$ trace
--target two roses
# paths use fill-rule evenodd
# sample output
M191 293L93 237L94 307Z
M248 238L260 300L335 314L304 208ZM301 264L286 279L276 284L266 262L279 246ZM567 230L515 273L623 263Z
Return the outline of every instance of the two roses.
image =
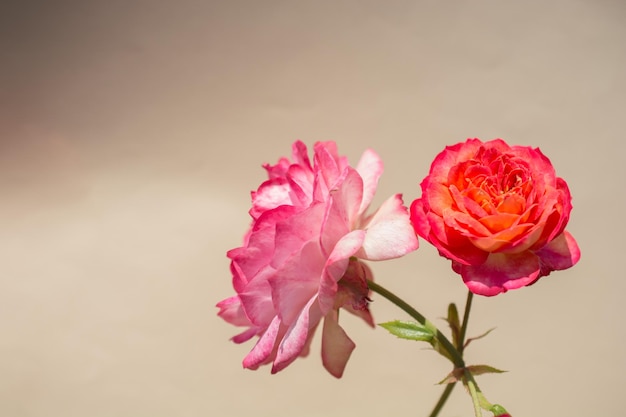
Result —
M451 260L453 270L460 274L471 292L489 296L531 284L552 271L569 268L578 261L580 253L575 241L565 229L571 209L571 198L565 181L557 177L549 160L537 149L508 145L500 139L484 143L475 138L444 149L436 158L422 184L422 197L413 202L409 214L399 193L390 197L372 215L367 212L383 170L380 158L371 150L366 150L356 168L352 168L345 157L339 156L334 142L316 142L312 163L303 142L294 142L291 162L284 157L275 165L265 165L269 178L252 194L251 225L242 246L228 252L236 295L218 303L219 315L229 323L248 328L232 339L238 344L258 336L257 343L243 361L244 367L253 369L272 362L272 373L282 370L298 357L307 354L314 331L322 321L322 357L325 368L334 376L340 377L355 345L338 323L339 310L343 309L374 325L368 306L368 280L372 279L370 270L362 260L385 260L405 255L419 247L416 234L433 244L441 254Z

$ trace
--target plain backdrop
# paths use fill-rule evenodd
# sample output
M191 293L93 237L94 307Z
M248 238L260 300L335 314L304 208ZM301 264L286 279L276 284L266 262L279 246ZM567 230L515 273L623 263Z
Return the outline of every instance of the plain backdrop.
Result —
M419 185L435 155L446 146L474 136L541 148L572 189L574 208L568 228L580 244L583 259L573 268L542 279L535 285L492 298L476 297L468 335L498 328L467 350L467 362L490 364L510 372L477 378L488 399L504 404L515 417L622 415L626 378L624 306L625 211L626 5L620 0L523 1L152 1L7 1L0 8L0 415L13 417L132 416L427 416L443 387L434 384L449 372L449 363L417 343L400 340L343 314L342 323L357 346L341 381L332 377L321 367L319 338L315 338L311 355L273 376L266 367L256 371L242 370L241 361L254 342L236 346L228 339L239 331L217 317L215 303L233 294L226 251L239 245L249 222L249 193L265 179L261 164L289 155L292 141L334 140L354 164L366 147L377 151L386 165L374 205L401 191L407 204L420 195ZM465 286L432 247L422 240L420 249L402 259L371 265L377 280L406 299L442 327L448 302L465 303ZM469 397L458 387L441 416L471 416ZM377 296L371 307L378 322L407 316Z

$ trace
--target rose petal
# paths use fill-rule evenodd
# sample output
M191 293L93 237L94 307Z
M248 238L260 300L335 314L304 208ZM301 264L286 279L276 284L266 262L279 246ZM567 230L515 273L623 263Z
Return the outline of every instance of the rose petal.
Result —
M433 213L428 213L427 218L431 227L430 234L426 239L436 247L443 256L463 264L481 264L486 260L488 253L473 245L469 239L461 234L456 230L445 225L442 218Z
M323 225L321 232L321 243L324 250L328 253L332 251L339 238L353 230L357 219L357 215L363 196L363 183L361 178L355 170L348 168L345 173L343 181L331 192L328 208L322 223Z
M413 228L412 228L407 210L403 203L401 194L396 194L385 201L365 226L367 233L363 246L357 254L357 257L370 260L382 260L396 258L404 255L418 248L418 241Z
M244 368L256 369L261 365L267 362L271 355L278 335L280 324L280 319L276 316L270 324L266 331L261 336L254 347L244 359L243 364Z
M319 236L322 221L325 215L326 208L323 203L316 203L304 210L280 222L276 226L275 237L271 248L266 256L269 261L271 266L277 269L281 268L284 262L295 253L297 253L306 243Z
M539 258L531 252L525 252L518 254L490 254L486 262L481 265L472 266L470 265L456 265L463 279L470 291L476 294L488 296L493 296L511 289L516 289L530 284L537 280L540 276L540 265Z
M347 269L349 258L354 255L362 245L367 233L362 230L355 230L341 238L329 256L319 283L319 303L321 310L324 314L328 313L334 306L335 298L337 291L337 283L341 278Z
M271 290L271 298L275 312L285 325L291 325L297 318L308 301L317 294L325 260L321 253L317 242L311 241L304 246L301 250L288 259L286 263L268 279Z
M427 219L427 214L425 210L424 203L422 199L417 199L412 202L410 209L410 220L416 234L420 236L425 239L428 239L431 231L431 227L429 222Z
M521 224L499 232L489 236L485 237L470 238L470 241L479 248L487 252L496 252L501 250L501 249L510 247L512 242L516 241L523 237L528 237L527 231L533 226L529 224ZM532 241L528 246L532 245Z
M444 184L433 182L429 182L426 186L423 185L422 198L428 211L431 211L437 214L442 215L444 211L452 207L454 200L448 187Z
M337 378L341 378L348 360L356 345L347 335L343 329L338 325L338 310L333 310L327 314L324 320L322 339L322 362L327 371Z
M301 141L299 140L292 145L292 156L294 163L303 167L309 170L313 170L309 159L307 146Z
M302 352L307 343L309 336L309 329L315 326L321 318L321 314L311 314L311 308L314 304L317 298L313 297L309 301L304 307L297 319L287 330L278 347L271 372L273 374L282 370L295 360Z
M363 181L363 195L361 205L358 211L359 215L364 214L369 206L375 194L379 179L383 172L383 163L379 156L373 150L367 149L362 155L357 165L356 170L362 179Z
M227 322L236 326L249 326L252 324L245 314L238 295L227 298L221 301L216 305L220 310L217 315L219 316Z
M550 271L557 270L561 270L569 268L576 264L580 258L580 250L573 236L569 232L565 231L563 233L535 253L540 258L542 271L542 275L547 275Z
M291 205L292 201L290 195L290 187L288 181L284 178L276 178L265 182L259 187L257 191L252 193L253 206L248 213L255 219L259 217L263 213L282 205Z
M314 145L314 150L315 172L320 174L324 181L328 190L330 190L335 187L338 179L342 173L337 161L336 148L331 146L326 142L319 142Z

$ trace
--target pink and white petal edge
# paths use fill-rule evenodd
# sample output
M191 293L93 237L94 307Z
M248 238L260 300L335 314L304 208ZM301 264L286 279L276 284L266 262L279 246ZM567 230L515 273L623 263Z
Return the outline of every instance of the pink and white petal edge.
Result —
M477 295L493 296L506 291L523 287L536 281L540 276L540 267L539 258L531 252L526 252L518 254L490 254L486 262L480 265L466 265L456 264L468 289Z
M282 370L294 361L300 355L307 344L310 329L314 327L319 321L319 317L315 317L311 320L310 310L313 303L317 301L317 297L312 297L305 306L295 322L288 328L279 345L271 372L273 374Z
M363 180L363 198L359 210L359 215L364 214L371 202L376 192L378 182L384 170L383 163L377 153L370 149L367 149L362 155L357 165L356 170Z
M395 258L402 256L418 248L418 240L410 221L407 209L403 204L401 194L396 194L385 201L365 226L367 234L361 250L357 253L357 257L369 260L383 260Z
M580 250L573 236L569 232L565 231L564 232L538 251L536 253L540 258L543 267L552 270L562 270L574 266L579 260L581 255Z

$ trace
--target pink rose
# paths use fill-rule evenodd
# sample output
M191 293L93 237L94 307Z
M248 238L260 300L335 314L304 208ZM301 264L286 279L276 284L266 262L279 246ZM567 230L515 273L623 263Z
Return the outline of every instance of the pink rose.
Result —
M306 355L315 329L323 318L322 343L322 357L325 368L336 377L341 377L348 359L355 345L338 324L339 308L343 308L373 325L373 320L367 306L369 291L366 280L372 278L369 268L359 260L382 260L398 257L416 249L418 243L400 194L392 195L373 215L365 215L383 169L381 160L372 150L365 151L356 169L349 166L347 158L338 156L335 142L320 142L315 144L312 165L305 145L298 140L293 146L292 162L282 157L275 166L265 165L269 178L252 195L252 224L244 240L244 245L228 252L236 295L218 303L219 315L228 323L249 328L233 338L234 342L241 343L259 335L257 343L243 361L243 367L252 369L273 362L272 373L282 370L298 357Z
M451 260L453 270L461 275L469 290L477 294L490 296L529 285L554 270L566 269L576 264L580 257L580 251L573 237L565 230L572 206L570 193L565 181L557 176L549 160L537 149L519 146L510 147L501 138L484 143L477 139L469 139L465 142L448 147L433 160L429 174L421 183L422 197L412 202L411 219L417 234L432 243L442 255Z

